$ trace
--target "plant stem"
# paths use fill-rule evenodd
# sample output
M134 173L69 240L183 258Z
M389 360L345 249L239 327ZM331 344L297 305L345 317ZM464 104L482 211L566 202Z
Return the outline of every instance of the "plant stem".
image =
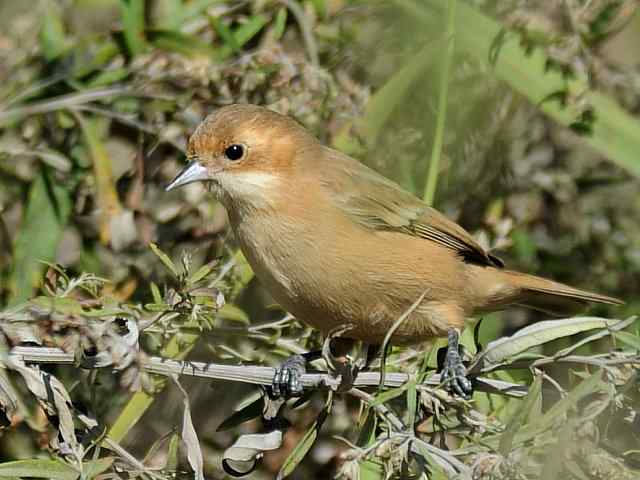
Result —
M442 150L447 107L449 76L455 48L455 32L456 0L448 0L446 36L447 38L447 45L442 65L438 101L438 110L434 140L427 179L423 198L426 203L432 204L434 200L439 170L440 161Z

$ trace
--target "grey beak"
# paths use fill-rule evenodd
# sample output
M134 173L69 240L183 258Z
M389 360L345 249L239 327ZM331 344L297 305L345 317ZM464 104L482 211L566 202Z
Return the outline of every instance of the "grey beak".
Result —
M170 184L166 186L165 191L169 191L193 182L209 180L209 176L206 168L197 161L191 161L171 182Z

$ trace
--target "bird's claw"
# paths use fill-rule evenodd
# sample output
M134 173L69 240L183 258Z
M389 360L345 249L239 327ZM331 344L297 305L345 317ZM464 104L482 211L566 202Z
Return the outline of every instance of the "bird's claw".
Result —
M270 398L289 398L302 396L303 391L303 386L301 382L301 377L306 371L306 367L307 359L302 355L293 355L288 358L276 369L269 392Z
M441 382L448 390L461 397L467 399L471 398L473 387L471 382L466 376L466 369L458 351L449 348L446 355L445 360L441 374Z

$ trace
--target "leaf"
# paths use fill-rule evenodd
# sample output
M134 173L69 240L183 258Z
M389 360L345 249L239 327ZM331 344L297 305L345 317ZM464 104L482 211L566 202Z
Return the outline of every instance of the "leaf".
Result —
M149 41L159 48L164 50L177 52L189 57L199 56L198 55L210 57L214 56L218 51L208 43L201 40L199 37L170 30L165 30L153 29L147 30L147 34Z
M542 380L542 375L537 375L534 380L529 392L525 398L520 408L517 410L508 423L505 430L500 437L499 450L502 456L507 457L511 451L515 436L518 431L526 421L534 407L540 399Z
M94 460L83 462L83 478L92 479L97 476L109 469L112 465L114 461L114 457L105 457Z
M176 374L172 377L176 385L183 395L183 423L181 433L181 438L187 449L187 458L192 469L196 480L204 480L203 467L204 463L199 441L192 421L188 395L179 382Z
M96 201L99 206L100 216L100 239L103 244L109 244L112 239L113 220L121 217L122 209L116 189L112 171L112 164L105 147L98 133L97 123L95 119L85 119L81 114L76 112L76 117L83 135L85 143L92 159L94 177L96 185ZM121 2L126 2L126 0L121 0Z
M274 40L280 40L284 33L286 26L288 11L286 7L281 7L278 11L272 28Z
M140 54L145 50L146 44L144 35L145 25L145 0L120 0L122 16L122 20L125 42L131 56L134 57Z
M52 183L44 167L32 184L28 196L26 210L22 225L17 234L14 247L13 262L14 267L9 280L11 294L10 299L10 304L21 303L31 296L34 288L40 283L44 266L43 261L53 262L63 230L68 221L71 208L71 203L68 192L61 186Z
M42 17L42 25L40 31L40 44L44 56L49 62L62 55L66 50L68 45L68 41L65 34L63 22L60 9L56 3L51 1L47 1L44 14Z
M32 299L30 303L48 311L72 315L79 315L83 313L82 306L78 300L68 297L57 297L39 296Z
M32 156L38 158L48 165L62 172L67 172L71 170L72 164L69 158L61 153L51 149L38 149L16 148L9 145L4 145L0 144L0 153L4 153L13 156L18 156L22 155L27 156Z
M257 34L261 31L268 21L267 17L262 15L254 15L245 23L233 31L233 36L235 40L235 45L239 48L243 46L253 38ZM220 48L216 56L218 61L223 61L233 54L233 49L227 44Z
M155 305L156 304L163 304L164 300L156 283L152 282L150 282L150 288Z
M261 416L264 410L265 405L263 396L261 396L249 404L236 411L221 423L216 430L216 432L227 430L245 422Z
M174 262L170 259L168 255L163 252L156 244L151 242L149 245L150 248L153 252L170 271L174 277L178 278L180 276L177 267Z
M640 121L625 111L610 97L600 92L590 89L584 78L567 79L561 71L547 68L549 59L542 49L527 50L522 44L520 35L504 35L502 24L485 15L476 8L464 2L459 2L456 31L456 44L462 49L488 65L495 39L502 38L493 68L494 74L560 124L568 127L585 121L583 105L588 105L592 113L587 135L583 136L584 141L613 162L636 176L640 176L640 160L637 153L640 149ZM443 16L434 15L433 7L443 12L449 2L445 0L428 0L423 3L404 0L394 1L427 24L431 24ZM545 101L558 92L564 92L562 98L576 99L567 104L554 100Z
M0 463L0 478L7 477L23 477L44 478L54 480L75 480L79 477L79 473L69 465L57 460L34 459Z
M196 284L210 274L213 270L218 264L217 260L212 261L207 264L202 266L187 279L187 285L194 285Z
M484 351L476 357L474 364L470 367L469 371L474 372L502 362L531 348L559 338L567 337L585 331L601 328L610 328L616 325L620 321L593 317L579 317L568 319L553 320L539 322L520 330L511 336L502 338L489 343Z
M224 42L231 50L234 53L238 52L241 48L237 41L235 37L229 28L220 18L216 17L211 17L210 21L212 25L216 32Z
M282 466L276 478L277 480L281 480L289 476L303 459L312 447L316 439L323 424L331 410L333 398L333 392L329 391L325 405L316 420L311 426L300 441L289 455Z
M368 141L373 143L377 137L396 107L402 103L412 92L411 88L438 57L436 53L441 46L439 42L428 44L418 53L399 71L380 88L376 91L367 104L362 121L366 130Z
M257 462L257 458L263 454L263 452L278 449L282 445L283 431L279 429L275 429L267 433L261 434L248 434L240 436L236 442L223 453L223 467L226 472L235 477L246 475L255 469Z
M623 343L629 347L634 350L640 351L640 338L637 336L628 332L614 332L613 335L615 339Z
M218 316L223 319L242 323L243 324L249 324L250 320L247 314L243 310L236 306L232 304L225 304L218 312Z

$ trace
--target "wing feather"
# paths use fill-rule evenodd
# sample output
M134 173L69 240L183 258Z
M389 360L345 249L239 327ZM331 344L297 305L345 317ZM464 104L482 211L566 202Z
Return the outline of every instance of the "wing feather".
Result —
M502 261L490 254L464 229L396 184L359 162L339 152L327 148L325 157L331 164L331 168L323 169L322 182L325 187L331 190L331 197L343 211L361 225L372 229L397 231L432 241L455 251L467 261L499 267L503 266Z

